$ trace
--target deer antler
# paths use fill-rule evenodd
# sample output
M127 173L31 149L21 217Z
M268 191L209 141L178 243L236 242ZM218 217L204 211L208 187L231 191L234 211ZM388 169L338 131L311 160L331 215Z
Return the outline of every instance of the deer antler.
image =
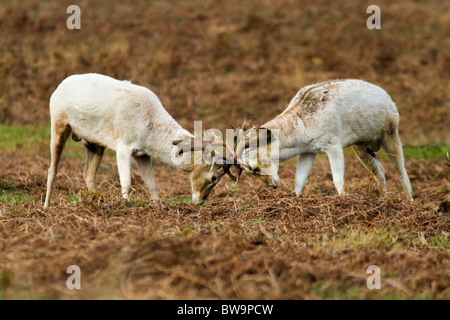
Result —
M222 156L224 163L223 168L225 173L234 181L237 185L239 181L239 177L242 172L242 170L236 160L234 149L229 145L225 138L223 138L219 136L218 136L213 132L214 139L213 141L214 143L216 139L220 139L222 138L221 145L219 144L216 146L221 146L225 147L225 154L222 154ZM232 174L230 170L231 166L235 166L237 169L238 174L237 177ZM221 153L216 152L216 154L220 154ZM231 154L231 159L230 157Z

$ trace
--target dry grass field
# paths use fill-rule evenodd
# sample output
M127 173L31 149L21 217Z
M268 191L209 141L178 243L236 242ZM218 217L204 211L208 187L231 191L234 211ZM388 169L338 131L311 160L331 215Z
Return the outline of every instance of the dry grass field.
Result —
M437 1L376 1L381 10L381 30L366 29L368 1L261 1L213 0L193 1L70 1L1 0L0 5L0 299L450 299L450 219L438 216L434 210L450 191L450 168L445 165L445 155L450 149L450 2ZM50 210L43 209L47 171L50 160L48 99L59 83L70 74L98 72L146 86L156 93L169 113L183 126L191 131L195 120L203 120L203 127L223 129L239 125L247 115L257 116L264 122L281 112L302 85L337 78L360 78L381 86L391 95L401 113L400 132L415 200L412 204L406 201L395 172L383 152L379 153L387 175L388 197L381 196L375 182L351 151L346 152L346 196L337 196L326 156L318 156L302 196L293 195L296 162L292 160L280 165L281 186L276 190L267 189L259 179L244 174L237 189L225 175L203 206L192 205L188 175L156 162L155 170L162 206L153 203L134 167L131 201L122 200L114 152L107 152L99 170L99 194L88 194L83 180L84 148L71 140L63 154ZM71 3L81 7L81 30L66 29L67 8ZM67 266L80 266L82 290L67 290ZM366 268L377 264L381 271L381 290L368 290Z

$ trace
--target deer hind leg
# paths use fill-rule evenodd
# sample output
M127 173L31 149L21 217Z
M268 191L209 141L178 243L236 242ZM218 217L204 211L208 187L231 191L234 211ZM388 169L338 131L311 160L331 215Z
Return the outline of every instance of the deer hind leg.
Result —
M401 184L406 195L409 200L412 201L412 192L410 182L404 164L404 158L403 154L402 145L398 133L398 129L396 126L395 129L390 132L387 132L382 143L383 148L385 149L388 155L390 160L399 176Z
M378 185L383 192L384 196L386 196L386 182L384 170L379 160L374 152L366 146L359 145L355 145L352 147L361 162L374 176L376 180Z
M83 174L87 187L90 192L97 192L97 173L104 153L105 147L90 143L85 143L86 151L86 160Z
M134 156L135 161L137 165L139 172L144 181L145 184L150 192L151 196L153 200L159 200L157 189L156 181L153 168L152 165L152 161L150 156L144 155L142 156Z
M59 161L60 161L61 155L68 137L70 136L71 129L69 125L62 120L52 122L51 129L51 162L50 166L48 170L47 189L45 203L43 208L48 208L50 204L51 197L54 187L55 178L57 173Z
M337 190L339 195L344 195L344 174L345 170L344 157L343 150L341 145L333 145L328 148L326 153L329 159L331 170L332 172L333 182Z

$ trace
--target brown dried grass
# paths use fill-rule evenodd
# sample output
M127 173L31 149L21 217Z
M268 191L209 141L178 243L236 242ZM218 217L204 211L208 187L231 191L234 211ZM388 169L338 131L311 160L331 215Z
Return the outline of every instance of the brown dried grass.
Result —
M302 1L287 0L272 2L248 1L244 4L236 0L191 2L187 1L137 1L77 2L82 10L82 29L77 31L65 29L67 1L49 2L8 0L0 7L0 93L0 122L11 124L48 123L48 99L57 86L65 77L76 73L97 72L121 79L128 79L154 90L170 113L187 128L192 129L194 120L204 120L204 128L215 127L221 129L240 124L247 114L257 116L264 122L282 111L300 87L315 82L338 78L359 78L375 83L386 89L397 103L401 116L401 137L407 145L436 144L450 144L450 137L444 133L450 125L448 116L450 88L450 43L449 4L440 2L381 1L377 4L382 8L382 30L366 29L367 5L363 0L330 4L326 0Z
M448 173L441 163L419 160L407 162L416 198L413 204L406 202L393 173L388 170L389 188L388 199L381 197L373 181L352 156L347 160L346 182L348 194L343 197L336 196L326 159L319 159L313 168L311 180L302 196L296 198L287 187L293 185L294 164L282 165L281 174L284 184L278 191L268 190L256 179L244 176L238 189L231 189L231 181L224 179L215 189L208 204L202 207L180 202L180 198L190 196L187 175L158 164L156 168L161 198L166 199L161 211L149 198L141 179L134 173L132 202L121 200L114 158L108 155L100 171L100 194L85 194L80 159L63 159L52 206L47 212L42 207L47 158L34 155L33 163L19 174L10 172L2 177L3 188L9 187L26 194L36 196L34 200L7 206L0 220L0 273L2 280L0 288L3 298L97 299L102 298L125 299L294 299L329 298L424 298L449 299L450 255L448 249L450 220L438 217L433 210L441 196L442 184L448 184ZM373 263L381 267L383 279L380 292L366 289L366 268ZM82 291L70 291L65 286L67 266L79 265L82 273ZM17 163L11 156L2 156L2 164ZM66 197L76 193L82 200L70 203Z
M49 298L53 299L92 298L210 299L417 298L450 299L449 220L436 216L433 211L448 189L448 170L441 161L411 160L406 163L415 193L415 204L405 202L393 170L387 165L388 199L381 199L372 179L352 155L347 159L346 186L348 193L344 198L336 196L327 162L319 156L303 196L295 197L291 192L295 167L291 162L281 167L282 184L278 191L266 190L258 180L244 177L238 189L232 189L226 178L216 187L207 206L201 207L181 202L191 194L187 176L172 169L158 164L156 171L161 197L166 200L162 210L150 201L140 178L135 175L132 201L126 204L121 198L114 158L107 155L100 170L100 195L84 194L81 160L63 158L51 209L43 212L42 206L49 156L45 150L16 150L0 154L0 191L27 197L14 203L0 203L0 298ZM138 1L76 2L82 9L82 30L70 31L65 28L67 1L6 0L0 8L0 122L17 126L48 123L48 100L52 92L65 77L74 73L97 72L138 83L154 90L170 113L185 127L192 129L194 120L204 120L204 128L215 127L221 129L240 124L246 115L254 115L265 121L282 111L299 88L312 82L350 77L368 80L386 89L396 102L401 115L400 134L405 145L450 144L448 108L450 99L449 4L441 2L378 1L382 11L382 31L370 31L365 28L367 2L359 1L332 3L320 0L298 2L293 0L271 2L251 1ZM66 268L73 264L80 265L82 274L82 291L66 290ZM380 265L382 272L382 290L369 291L366 287L366 268L372 264ZM69 202L67 196L80 196L81 201Z

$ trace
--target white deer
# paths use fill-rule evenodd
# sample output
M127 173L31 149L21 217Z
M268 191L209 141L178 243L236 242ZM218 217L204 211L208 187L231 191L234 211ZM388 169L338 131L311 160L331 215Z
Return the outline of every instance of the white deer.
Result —
M198 164L192 159L195 152L180 152L181 140L192 141L192 147L187 151L205 151L206 141L201 142L201 149L194 149L194 136L180 126L163 107L157 96L147 88L132 84L128 81L120 81L107 76L96 74L71 75L61 83L52 95L50 101L51 129L51 163L48 174L45 208L49 206L59 162L66 141L70 134L75 141L82 141L86 147L87 156L83 174L89 191L97 192L96 175L106 147L115 150L123 198L128 199L131 183L131 157L135 160L138 170L151 194L152 199L159 200L151 158L159 160L180 170L190 173L192 192L192 201L197 204L204 201L212 189L226 172L232 179L236 178L229 172L230 164L219 164L214 161L212 165L202 161Z
M316 154L328 154L334 184L340 196L344 192L344 158L343 149L351 145L362 163L375 177L378 184L386 196L386 181L383 168L375 153L382 146L386 151L400 178L402 186L407 197L412 201L411 186L405 168L402 147L398 132L399 116L396 106L389 95L380 87L361 80L348 79L329 81L307 86L301 89L290 102L286 110L275 118L261 126L254 126L247 120L241 129L249 129L236 147L236 157L242 169L259 176L269 185L276 188L279 182L278 163L298 155L297 169L295 177L295 194L300 194L309 174ZM251 141L258 140L260 129L266 129L270 136L271 130L279 130L277 139L278 147L278 161L272 160L269 154L259 152L261 147ZM266 175L260 175L264 169Z

